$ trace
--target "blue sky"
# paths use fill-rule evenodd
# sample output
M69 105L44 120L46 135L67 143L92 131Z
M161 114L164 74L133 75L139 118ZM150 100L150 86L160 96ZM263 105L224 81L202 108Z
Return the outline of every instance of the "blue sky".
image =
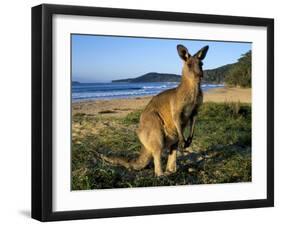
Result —
M137 77L146 73L151 72L168 73L181 74L182 62L177 53L176 47L178 43L186 46L191 54L195 54L199 49L206 45L209 45L209 50L205 59L203 69L212 69L227 64L236 62L239 57L246 52L251 49L251 43L227 42L206 41L192 40L159 39L153 38L140 38L108 36L82 35L72 35L72 80L82 82L109 82L114 79L131 78Z

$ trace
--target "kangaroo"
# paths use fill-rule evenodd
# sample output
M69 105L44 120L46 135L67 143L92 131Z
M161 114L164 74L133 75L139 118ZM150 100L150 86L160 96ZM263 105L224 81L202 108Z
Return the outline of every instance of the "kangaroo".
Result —
M206 46L199 50L195 55L191 56L185 46L181 45L177 45L177 50L180 57L183 61L182 76L180 84L175 88L164 91L152 98L145 108L140 117L140 122L137 130L137 134L142 146L139 157L130 161L123 158L101 156L106 161L116 165L121 165L129 169L140 170L147 166L149 162L153 159L154 163L154 171L156 176L161 176L164 174L162 169L161 156L163 150L168 149L169 153L165 174L166 176L177 171L176 161L177 149L181 150L190 146L193 138L196 118L199 106L203 103L203 94L200 85L202 77L203 77L202 62L206 55L209 47ZM190 125L189 137L185 140L183 133L185 128Z

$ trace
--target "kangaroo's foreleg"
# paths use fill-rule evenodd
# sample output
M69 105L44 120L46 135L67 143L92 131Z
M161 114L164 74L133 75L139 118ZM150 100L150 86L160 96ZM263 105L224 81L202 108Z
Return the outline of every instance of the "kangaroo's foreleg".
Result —
M186 141L185 142L184 148L186 148L190 146L191 145L194 133L196 118L197 118L196 115L192 115L190 119L190 130L189 135Z
M184 136L183 133L183 129L181 123L180 114L179 112L175 112L172 116L173 120L174 123L177 131L178 139L178 145L179 149L183 149L185 142Z

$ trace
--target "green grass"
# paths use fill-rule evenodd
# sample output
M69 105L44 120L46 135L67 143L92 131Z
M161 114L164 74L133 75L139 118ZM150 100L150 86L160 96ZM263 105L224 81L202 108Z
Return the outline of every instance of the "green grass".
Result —
M235 103L227 103L223 104L211 103L204 103L200 109L196 126L193 142L190 148L185 153L179 153L177 161L178 167L177 172L169 176L155 177L153 170L153 163L151 163L144 169L140 171L130 171L120 166L114 166L102 161L96 157L96 152L114 156L123 156L129 159L137 157L140 149L140 144L135 132L138 124L141 111L132 112L122 119L108 116L79 114L73 116L72 164L72 189L75 190L135 187L158 186L193 184L202 184L223 183L246 182L251 181L251 106L247 104ZM165 169L166 158L167 154L163 156L163 169Z

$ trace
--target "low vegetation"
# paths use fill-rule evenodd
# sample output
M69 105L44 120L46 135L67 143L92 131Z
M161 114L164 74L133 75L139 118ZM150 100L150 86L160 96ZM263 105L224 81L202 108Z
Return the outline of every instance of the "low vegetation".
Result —
M144 169L140 171L130 171L120 166L113 166L103 161L97 157L97 153L114 156L123 156L129 159L136 158L140 149L140 144L137 138L135 131L138 125L139 117L142 111L137 111L130 113L124 118L118 118L105 114L92 115L86 114L77 114L73 115L72 133L73 133L72 146L72 190L138 187L195 184L230 183L239 182L246 182L251 181L251 106L247 104L235 103L226 103L222 104L214 103L204 103L200 110L193 142L190 148L186 149L186 151L178 154L178 169L176 173L169 176L155 177L153 170L153 163L151 163ZM163 166L165 166L167 151L165 156L163 156Z

